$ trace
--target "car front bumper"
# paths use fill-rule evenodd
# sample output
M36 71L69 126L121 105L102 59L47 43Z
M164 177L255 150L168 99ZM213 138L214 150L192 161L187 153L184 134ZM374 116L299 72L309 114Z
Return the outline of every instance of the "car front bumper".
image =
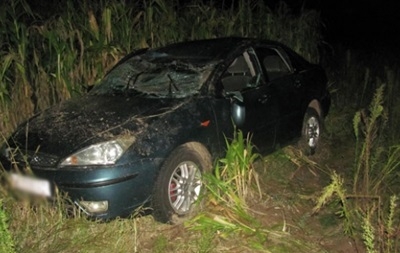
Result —
M68 198L73 202L85 213L92 218L105 220L117 217L125 217L130 215L137 208L149 202L153 190L157 169L160 165L162 159L154 159L146 158L128 164L111 166L95 166L80 168L67 167L63 168L55 169L31 167L37 185L32 187L37 187L40 182L49 182L50 188L50 192L48 197L53 198L57 197L58 192L66 193ZM97 211L93 211L90 206L104 205ZM3 168L11 168L11 163L7 167L2 160ZM31 193L37 193L32 190ZM27 176L21 175L26 178Z

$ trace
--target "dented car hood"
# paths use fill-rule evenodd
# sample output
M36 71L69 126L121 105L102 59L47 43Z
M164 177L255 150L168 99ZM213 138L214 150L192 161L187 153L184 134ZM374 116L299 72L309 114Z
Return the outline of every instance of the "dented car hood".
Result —
M141 134L148 125L148 121L157 117L161 117L172 112L188 99L158 99L136 96L124 96L100 95L96 96L88 95L82 98L63 102L35 116L20 126L11 138L16 146L29 150L56 156L65 156L90 145L104 141L115 139L120 135L128 134L132 135Z
M150 50L145 53L133 56L128 59L124 60L108 73L103 80L92 89L88 95L77 99L64 102L49 109L35 116L18 128L12 138L15 147L32 152L38 152L59 157L71 154L90 145L101 142L116 139L121 135L128 135L137 137L140 133L151 130L150 121L170 113L181 104L188 99L201 93L201 88L219 61L212 58L203 59L200 56L184 60L175 52L171 55L171 49L167 52L160 52L156 50Z

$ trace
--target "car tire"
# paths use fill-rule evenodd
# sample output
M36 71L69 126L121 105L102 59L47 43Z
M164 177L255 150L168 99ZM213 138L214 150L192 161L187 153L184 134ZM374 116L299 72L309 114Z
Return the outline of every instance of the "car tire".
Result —
M203 173L211 170L212 165L211 156L207 149L199 143L192 142L180 146L174 150L164 162L159 173L154 187L152 204L153 210L153 215L155 219L163 223L178 224L191 217L201 208L200 203L196 203L203 189L202 178Z
M299 142L299 147L303 153L307 155L311 155L315 154L318 145L320 140L322 129L321 119L317 111L313 108L309 107L306 111L303 121L302 132L301 138Z

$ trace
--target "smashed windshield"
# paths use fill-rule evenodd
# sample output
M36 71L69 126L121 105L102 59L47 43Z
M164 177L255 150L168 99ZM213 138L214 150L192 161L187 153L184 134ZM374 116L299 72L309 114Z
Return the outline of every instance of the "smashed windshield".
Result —
M111 71L99 84L95 86L91 92L93 94L137 93L140 94L161 97L185 97L199 93L200 88L209 76L216 62L201 62L189 58L173 57L165 53L150 50L141 55L134 56Z

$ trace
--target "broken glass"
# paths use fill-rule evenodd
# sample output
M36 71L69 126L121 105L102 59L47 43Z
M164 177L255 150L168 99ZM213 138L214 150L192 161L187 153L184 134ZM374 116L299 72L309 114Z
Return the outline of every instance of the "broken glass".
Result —
M132 57L112 70L91 92L93 94L111 94L120 93L149 95L160 97L184 97L198 94L201 87L208 78L212 70L215 66L216 62L209 62L200 64L191 58L178 57L180 58L173 57L165 53L154 51L149 51L142 55Z

